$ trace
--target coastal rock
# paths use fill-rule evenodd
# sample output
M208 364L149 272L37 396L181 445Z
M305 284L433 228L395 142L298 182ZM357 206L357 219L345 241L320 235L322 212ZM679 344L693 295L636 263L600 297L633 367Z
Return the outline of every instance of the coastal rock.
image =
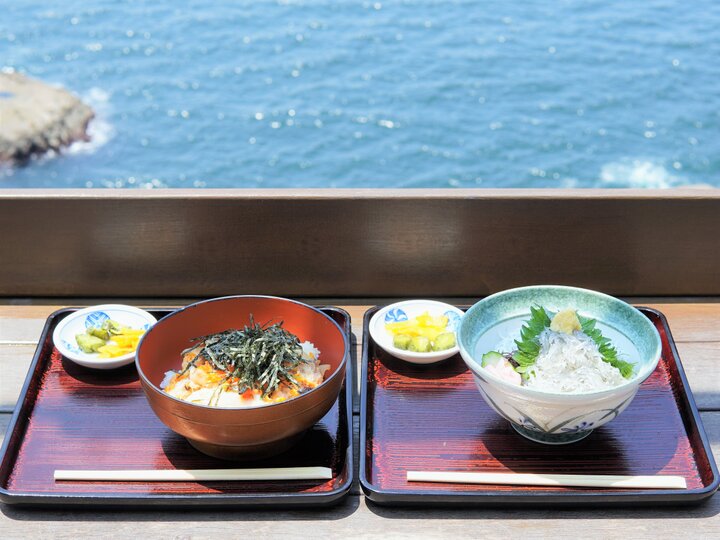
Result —
M57 151L75 141L88 140L87 127L94 114L93 110L70 92L62 88L46 84L18 73L4 73L0 74L0 162L21 162L36 154L42 154L51 150Z

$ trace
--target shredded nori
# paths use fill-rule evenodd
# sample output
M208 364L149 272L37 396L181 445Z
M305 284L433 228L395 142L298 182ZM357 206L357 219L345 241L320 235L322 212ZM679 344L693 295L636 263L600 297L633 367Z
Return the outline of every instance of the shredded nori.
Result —
M227 373L227 379L238 378L238 392L241 394L249 389L261 390L264 398L273 393L282 383L286 383L297 389L298 383L290 373L299 364L306 361L302 356L302 347L298 338L282 327L283 322L263 325L256 323L250 315L250 324L245 326L242 330L230 329L218 333L191 339L196 344L182 352L184 354L197 348L203 342L199 354L188 365L183 372L201 359L208 361L213 367Z

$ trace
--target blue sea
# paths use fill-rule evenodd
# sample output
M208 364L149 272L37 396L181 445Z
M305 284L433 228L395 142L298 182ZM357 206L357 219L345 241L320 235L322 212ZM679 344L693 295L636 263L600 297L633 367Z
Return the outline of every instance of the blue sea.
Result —
M0 169L0 187L104 187L139 188L180 187L636 187L661 188L703 183L720 186L720 3L714 0L576 1L383 0L379 1L305 0L198 1L194 0L67 0L63 2L0 0L0 69L20 72L70 89L91 104L98 114L90 126L91 142L76 144L60 154L33 160L25 166Z

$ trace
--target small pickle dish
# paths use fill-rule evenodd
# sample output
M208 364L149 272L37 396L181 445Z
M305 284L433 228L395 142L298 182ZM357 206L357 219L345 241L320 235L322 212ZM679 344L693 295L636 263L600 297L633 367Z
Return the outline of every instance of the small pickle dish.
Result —
M56 327L53 334L53 342L64 357L86 368L106 370L122 367L132 363L135 357L136 347L141 335L157 322L155 317L146 311L133 306L116 304L105 304L85 308L74 312L63 319Z
M458 353L456 332L464 311L454 306L438 301L417 299L403 301L388 305L377 311L369 323L369 331L374 341L389 354L405 361L417 364L430 364L444 360Z

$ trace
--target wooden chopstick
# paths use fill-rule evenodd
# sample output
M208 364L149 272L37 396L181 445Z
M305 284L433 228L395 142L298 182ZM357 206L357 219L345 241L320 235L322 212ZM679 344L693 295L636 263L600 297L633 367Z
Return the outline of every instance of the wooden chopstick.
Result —
M618 488L679 489L687 489L686 479L680 476L663 475L649 476L593 475L547 474L494 473L445 471L407 471L407 481L412 482L431 482L454 483L553 486L591 487Z
M215 480L219 481L228 480L232 481L241 480L255 481L276 480L301 480L332 479L332 469L325 467L292 467L288 468L238 469L205 469L183 470L54 470L54 481L208 481Z

